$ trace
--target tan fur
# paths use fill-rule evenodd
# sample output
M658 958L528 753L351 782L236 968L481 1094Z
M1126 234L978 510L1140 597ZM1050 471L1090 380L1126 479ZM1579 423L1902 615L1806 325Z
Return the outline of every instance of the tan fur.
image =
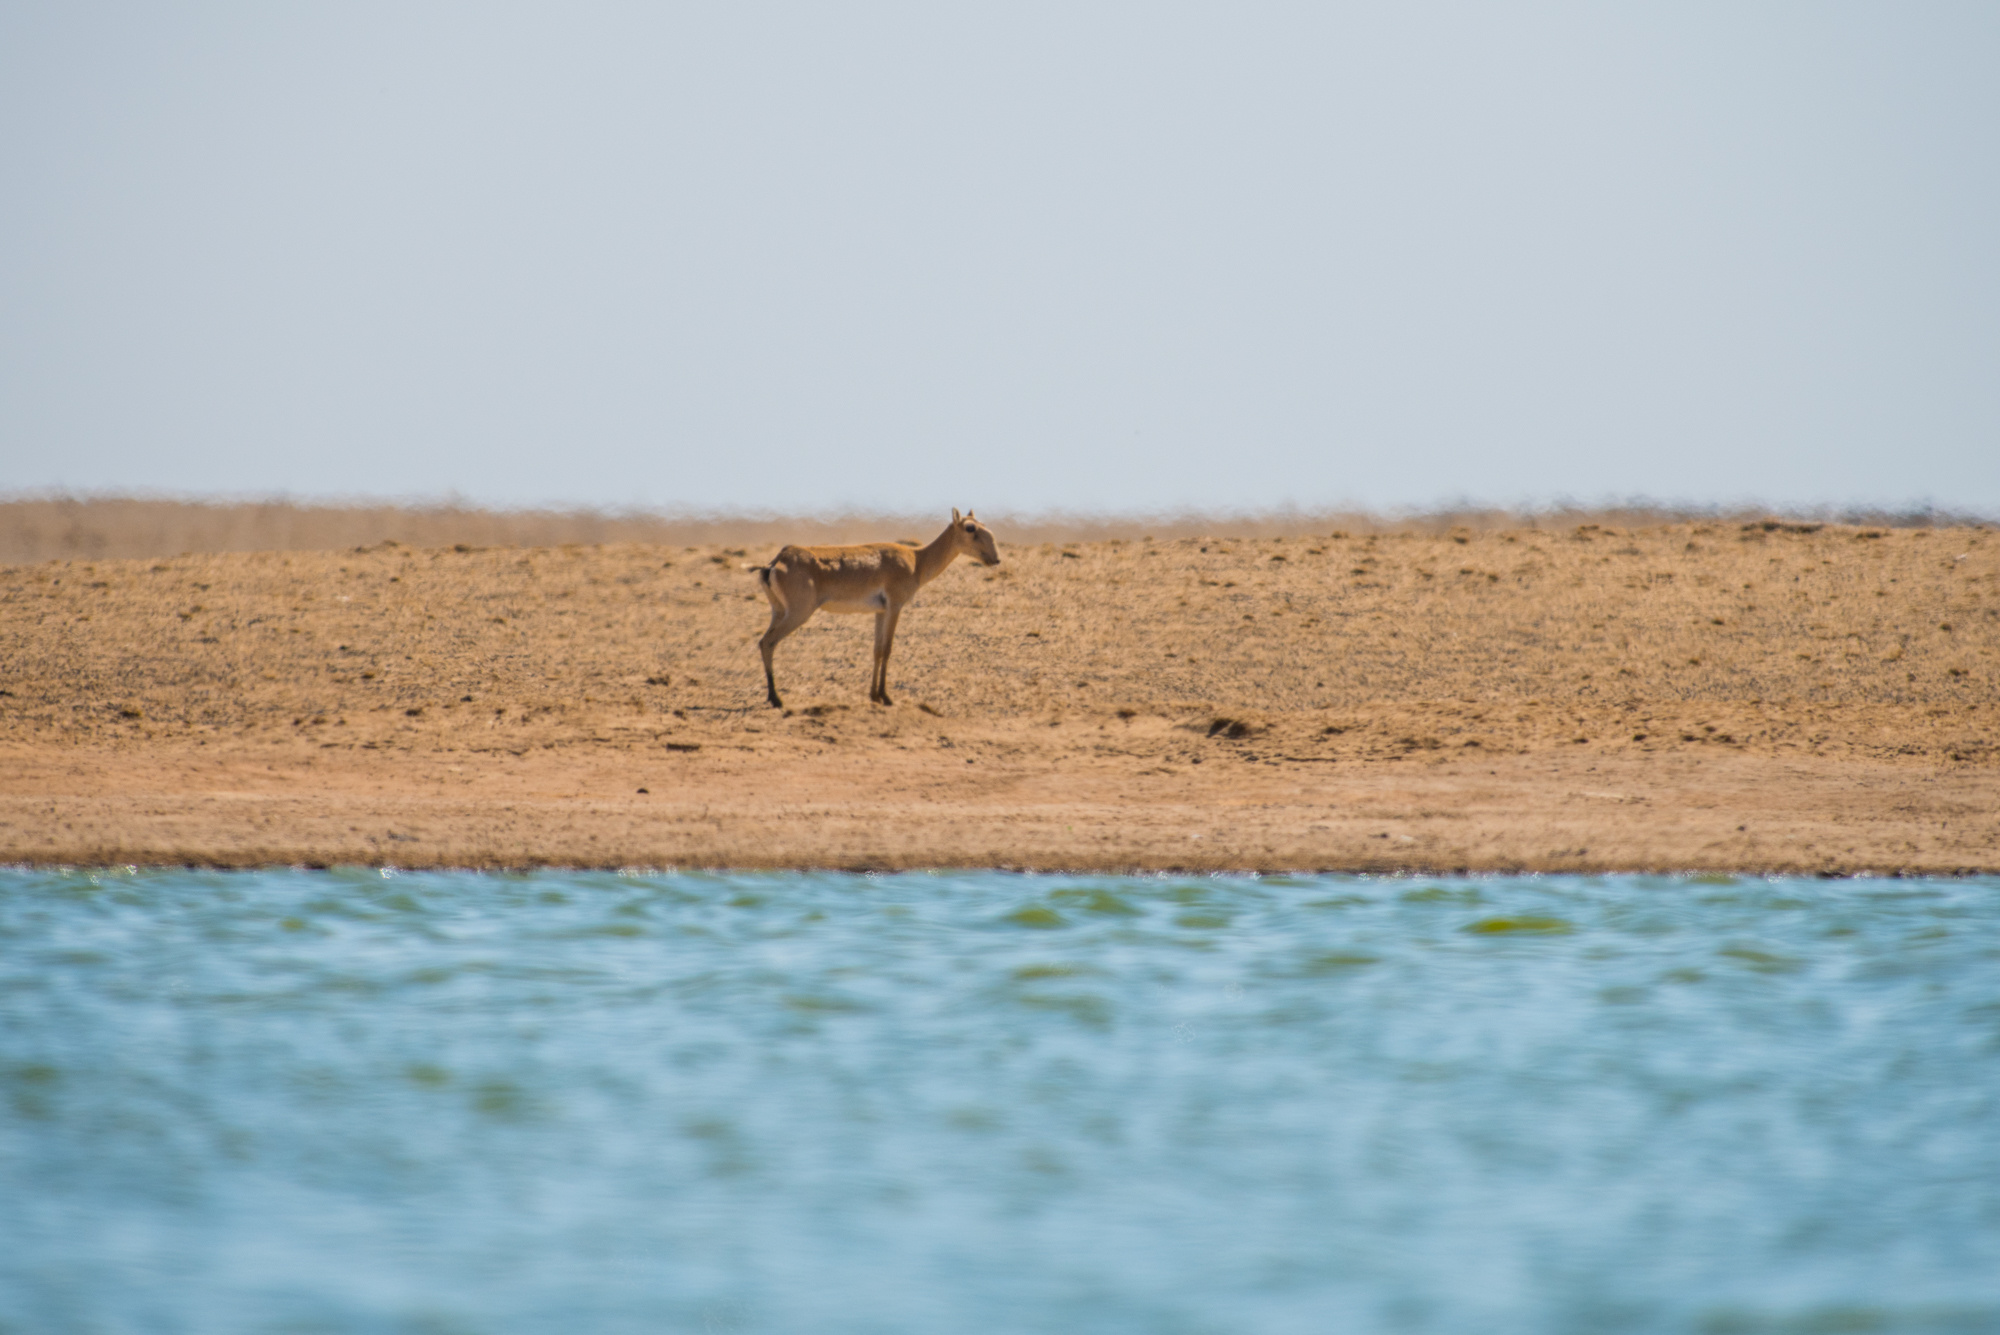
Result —
M769 565L747 567L756 573L772 607L771 623L759 643L767 681L768 703L782 708L773 672L774 647L821 609L838 614L875 614L874 660L869 699L884 706L891 703L886 688L887 663L900 613L921 588L963 553L989 566L1000 563L993 535L969 511L962 517L954 507L950 524L935 540L921 547L893 542L811 547L785 546Z

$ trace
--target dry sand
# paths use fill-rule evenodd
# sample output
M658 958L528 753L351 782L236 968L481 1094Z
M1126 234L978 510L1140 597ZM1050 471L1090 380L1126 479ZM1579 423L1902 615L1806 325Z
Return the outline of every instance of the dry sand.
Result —
M2000 860L2000 541L1986 529L1709 523L1619 527L1013 544L1000 526L1002 567L953 566L903 619L887 709L866 704L870 621L822 614L778 650L787 711L766 709L755 646L767 606L740 565L773 549L646 543L536 548L408 548L53 561L0 569L0 860L41 863L331 864L1164 869L1996 871Z

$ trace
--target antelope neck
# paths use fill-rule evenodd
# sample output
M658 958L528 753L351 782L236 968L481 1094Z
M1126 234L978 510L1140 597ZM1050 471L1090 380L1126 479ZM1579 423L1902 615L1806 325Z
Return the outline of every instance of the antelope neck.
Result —
M927 583L949 565L958 554L955 525L948 525L940 535L917 551L917 576L919 584Z

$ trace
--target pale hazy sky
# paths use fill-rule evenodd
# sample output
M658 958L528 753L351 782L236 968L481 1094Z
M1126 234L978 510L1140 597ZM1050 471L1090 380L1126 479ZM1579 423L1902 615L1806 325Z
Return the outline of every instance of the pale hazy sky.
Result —
M2000 7L1991 3L1554 5L1108 4L121 4L0 2L0 489L462 498L500 504L1017 510L1584 500L1946 505L2000 514Z

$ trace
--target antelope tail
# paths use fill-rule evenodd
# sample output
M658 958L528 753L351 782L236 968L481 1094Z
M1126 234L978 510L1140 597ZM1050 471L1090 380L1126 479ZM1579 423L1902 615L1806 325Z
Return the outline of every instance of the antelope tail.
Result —
M747 564L742 568L756 575L760 586L770 600L781 608L787 606L781 588L773 579L773 573L776 562L774 558L773 562L761 565Z

